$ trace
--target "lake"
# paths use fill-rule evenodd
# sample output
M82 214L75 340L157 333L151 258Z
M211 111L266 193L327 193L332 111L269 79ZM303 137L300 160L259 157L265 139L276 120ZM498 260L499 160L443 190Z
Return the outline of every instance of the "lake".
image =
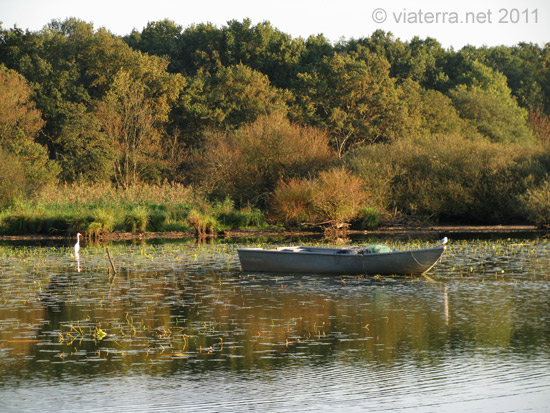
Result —
M451 239L441 262L424 277L372 277L241 273L236 248L247 247L332 243L313 238L287 239L256 238L200 244L190 240L108 244L117 273L112 273L105 246L83 243L78 262L72 255L71 245L21 245L9 243L0 244L0 412L87 411L209 411L216 412L268 411L279 412L306 411L546 411L550 405L550 242L547 238L463 240ZM355 238L354 245L384 242L395 250L432 246L436 241Z

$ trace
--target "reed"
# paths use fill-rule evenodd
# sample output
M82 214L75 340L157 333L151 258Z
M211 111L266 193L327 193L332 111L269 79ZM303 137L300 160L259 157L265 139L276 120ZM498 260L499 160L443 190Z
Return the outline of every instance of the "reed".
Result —
M233 229L253 226L258 227L266 224L262 211L249 207L236 210L231 200L215 203L208 203L201 192L180 184L144 185L122 188L103 183L95 184L50 185L45 187L33 198L18 202L0 212L0 233L8 235L33 234L63 235L79 232L92 238L114 231L144 232L149 231L188 231L193 229L211 233L221 229Z

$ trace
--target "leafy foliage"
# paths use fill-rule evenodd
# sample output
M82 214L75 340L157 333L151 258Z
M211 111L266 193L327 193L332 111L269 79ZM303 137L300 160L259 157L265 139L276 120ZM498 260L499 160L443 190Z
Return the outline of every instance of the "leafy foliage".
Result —
M401 130L401 122L396 122L396 118L400 120L403 116L398 97L398 90L393 79L389 75L389 65L386 60L363 49L362 54L369 54L359 59L357 55L335 54L322 60L319 65L310 72L299 74L296 89L298 105L297 118L301 121L323 128L331 133L339 155L352 145L368 142L372 143L396 138Z
M19 74L0 65L0 113L0 153L4 164L2 170L0 180L4 181L5 186L0 197L5 202L25 193L33 188L38 188L48 182L55 180L59 170L56 164L48 159L47 151L34 140L44 124L40 114L31 98L31 90L26 81Z
M188 136L189 143L194 146L200 145L201 134L208 129L229 130L234 130L248 123L254 122L258 117L274 112L287 113L286 100L290 98L288 94L272 86L265 75L246 66L240 64L235 66L220 68L214 75L206 74L200 74L188 79L188 83L182 92L175 107L175 112L180 129Z
M395 211L413 216L435 219L484 223L510 221L522 216L521 196L530 188L542 181L550 165L547 156L541 147L516 144L503 145L482 140L470 140L457 135L435 135L429 138L424 137L404 140L389 145L361 148L349 155L345 161L352 171L362 178L366 189L372 193L373 205L382 211Z
M267 22L231 21L221 27L203 23L183 28L170 20L154 21L122 38L86 22L74 18L51 22L38 32L0 28L0 205L13 207L18 201L40 196L40 189L60 178L65 183L117 185L129 190L145 183L177 182L194 183L212 205L194 205L196 225L219 228L259 221L257 208L274 211L281 221L294 226L302 222L388 219L404 214L440 219L491 220L535 219L518 200L534 198L544 176L550 173L549 125L550 111L550 43L543 46L521 43L512 47L466 47L460 50L446 50L433 38L404 41L380 30L367 37L330 43L322 34L303 39L290 37ZM140 213L136 229L190 226L186 213L156 207ZM110 220L102 209L96 213L84 211L78 220L89 233L124 227L122 215ZM352 187L361 179L362 213L344 205L340 185ZM224 214L215 208L227 202L237 206ZM75 219L60 227L75 228Z
M193 168L199 175L195 180L217 198L228 196L241 205L249 203L265 205L265 200L280 179L306 176L322 169L334 159L334 155L328 144L328 137L321 131L308 127L302 127L291 123L280 112L258 118L253 124L246 125L234 132L216 133L209 136L205 145L205 150L196 157Z
M529 189L526 193L524 199L525 205L529 218L538 225L542 227L546 227L550 226L550 180L546 180L537 187Z
M533 138L527 124L527 111L519 107L514 99L503 75L494 71L478 62L473 62L471 71L464 75L463 83L450 91L450 95L456 107L462 118L470 120L480 133L494 141L523 142Z

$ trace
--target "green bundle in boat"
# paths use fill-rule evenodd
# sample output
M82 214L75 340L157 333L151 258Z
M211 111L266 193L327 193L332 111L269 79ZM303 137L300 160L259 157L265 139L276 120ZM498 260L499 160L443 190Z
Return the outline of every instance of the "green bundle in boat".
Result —
M384 245L379 244L375 244L367 247L368 248L363 249L363 253L365 254L382 253L388 253L392 252L392 249Z

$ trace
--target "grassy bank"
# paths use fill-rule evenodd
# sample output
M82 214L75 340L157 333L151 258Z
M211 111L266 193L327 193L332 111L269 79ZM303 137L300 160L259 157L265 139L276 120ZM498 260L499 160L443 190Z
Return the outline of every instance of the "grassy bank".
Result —
M5 235L37 234L62 235L80 232L89 237L95 237L105 233L118 232L144 232L149 231L160 232L175 231L205 234L223 230L266 227L264 214L256 208L235 208L232 201L209 203L199 193L188 187L166 184L161 186L143 185L123 189L106 184L95 184L91 185L47 186L31 201L20 201L0 212L0 234Z

